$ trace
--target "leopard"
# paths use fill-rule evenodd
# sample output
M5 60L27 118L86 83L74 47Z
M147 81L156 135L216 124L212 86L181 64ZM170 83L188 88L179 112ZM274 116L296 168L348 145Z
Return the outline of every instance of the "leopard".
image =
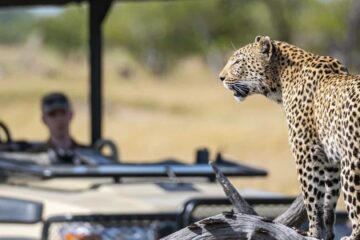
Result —
M334 240L335 211L339 195L342 190L347 211L352 227L351 235L342 237L342 240L360 240L360 89L360 76L349 73L347 67L334 57L318 55L307 51L283 41L273 40L266 36L257 36L254 41L238 49L232 54L219 74L219 78L226 89L230 90L238 102L243 101L250 95L260 94L282 106L285 114L288 131L289 144L295 161L297 177L299 184L308 218L309 226L305 235L319 239Z

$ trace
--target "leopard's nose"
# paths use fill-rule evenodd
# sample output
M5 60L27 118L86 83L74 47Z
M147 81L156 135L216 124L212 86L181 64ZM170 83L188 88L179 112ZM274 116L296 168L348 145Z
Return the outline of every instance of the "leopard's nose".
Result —
M222 82L223 81L225 80L225 76L221 76L220 74L219 78Z

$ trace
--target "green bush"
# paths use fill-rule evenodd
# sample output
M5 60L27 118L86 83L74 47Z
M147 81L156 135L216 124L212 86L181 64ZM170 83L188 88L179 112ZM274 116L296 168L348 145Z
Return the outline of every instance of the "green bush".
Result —
M20 43L26 40L26 38L30 33L33 28L34 18L30 13L21 9L12 9L10 10L6 9L2 9L0 12L0 43L7 44L15 44Z
M43 35L45 44L57 50L61 53L66 54L76 50L82 49L86 46L87 40L87 32L88 28L87 21L87 12L84 6L78 7L70 7L65 10L62 14L54 16L42 17L36 20L36 27Z

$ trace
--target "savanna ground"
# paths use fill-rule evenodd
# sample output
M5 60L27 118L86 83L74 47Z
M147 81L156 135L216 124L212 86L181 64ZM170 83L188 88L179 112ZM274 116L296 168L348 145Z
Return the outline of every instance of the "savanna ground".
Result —
M253 187L264 190L293 194L299 193L295 167L289 148L285 118L282 108L261 96L254 96L241 103L237 103L230 92L225 89L217 78L217 73L196 57L185 60L166 75L159 77L153 75L127 57L121 51L113 50L106 53L104 64L104 115L103 136L117 142L120 149L122 159L129 162L144 161L154 161L171 156L190 162L194 160L195 149L201 147L209 147L212 159L217 151L223 151L227 157L249 164L267 169L269 173L268 178L232 179L238 187L249 188ZM71 98L76 112L71 131L79 142L89 143L89 113L87 97L88 91L88 70L86 57L74 55L66 58L61 58L49 50L42 50L34 54L29 49L23 48L0 47L0 93L1 119L11 128L14 139L43 140L47 138L47 132L41 121L39 100L43 94L50 91L65 91ZM130 77L125 77L123 65L130 69Z

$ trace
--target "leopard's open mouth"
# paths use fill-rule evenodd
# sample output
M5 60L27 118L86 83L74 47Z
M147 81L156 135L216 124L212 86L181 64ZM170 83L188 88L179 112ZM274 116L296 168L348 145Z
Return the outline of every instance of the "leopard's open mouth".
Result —
M249 95L250 89L245 85L231 85L233 86L229 86L229 89L233 91L234 92L234 96L238 98L244 98Z

